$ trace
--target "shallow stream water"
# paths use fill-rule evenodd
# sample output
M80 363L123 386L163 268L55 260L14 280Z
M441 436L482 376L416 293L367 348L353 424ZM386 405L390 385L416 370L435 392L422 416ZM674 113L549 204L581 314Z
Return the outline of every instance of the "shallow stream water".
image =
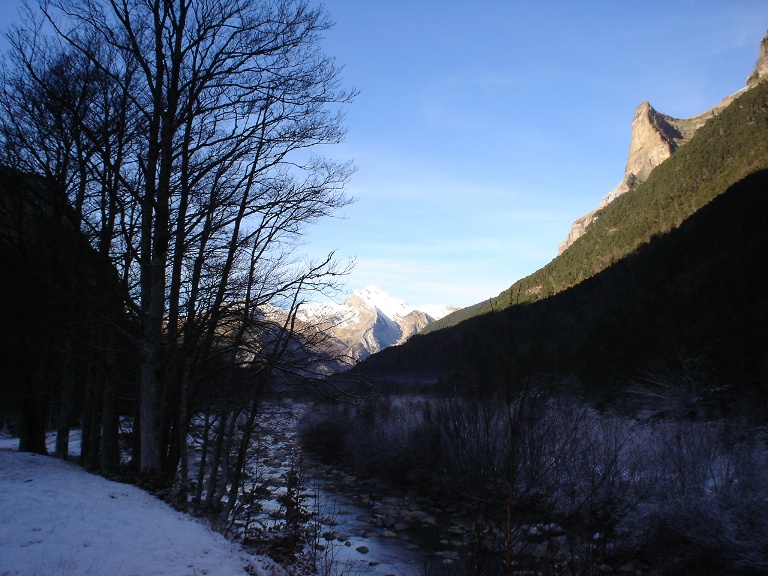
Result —
M285 493L285 477L288 469L301 467L304 484L302 495L303 505L320 524L319 537L312 547L319 574L331 576L352 575L442 576L459 555L458 535L449 536L435 518L415 500L372 494L371 485L341 471L314 462L301 452L295 428L302 407L294 407L273 410L268 419L270 424L260 437L268 449L261 465L260 475L269 478L273 499ZM266 514L280 508L276 500L262 502Z

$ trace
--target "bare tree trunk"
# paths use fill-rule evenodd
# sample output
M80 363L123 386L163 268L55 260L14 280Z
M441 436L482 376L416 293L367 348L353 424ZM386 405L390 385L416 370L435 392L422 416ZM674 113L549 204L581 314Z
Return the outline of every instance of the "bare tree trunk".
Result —
M48 407L48 395L43 393L23 397L21 403L21 420L19 432L20 436L18 451L23 452L32 452L47 455L48 453L45 440L45 436Z
M86 384L83 410L81 440L81 450L79 460L80 465L85 467L87 455L90 453L91 430L94 425L97 425L94 418L94 403L97 401L95 396L96 380L95 367L93 361L88 367L86 375Z
M185 368L180 388L179 407L179 423L178 434L179 472L179 477L182 488L182 495L186 500L186 494L189 471L188 460L188 448L187 437L189 429L188 400L187 394L189 374L185 363ZM202 459L199 466L204 468L204 462Z
M262 386L260 385L256 389L254 396L240 440L237 459L235 464L232 468L231 483L228 499L227 513L231 512L237 502L240 485L242 479L245 474L245 469L247 461L247 456L257 415L260 407Z
M55 455L57 458L66 459L69 451L69 439L70 429L74 408L75 370L73 343L73 334L69 331L65 336L62 378L62 385L59 414L58 419Z
M206 495L204 509L208 511L213 509L214 494L218 485L218 478L222 455L229 413L223 410L219 416L213 454L208 481L206 487Z
M211 420L210 413L206 410L202 439L200 461L197 473L196 491L192 502L199 507L201 502L205 476L210 441L209 436L211 428ZM186 450L184 456L186 459Z
M161 420L159 394L160 380L158 373L159 363L155 342L147 341L143 346L141 373L140 442L141 446L140 465L141 474L158 474L162 467L161 428L160 422Z
M103 370L95 369L93 375L93 400L90 421L91 421L87 446L89 448L84 453L83 466L89 469L98 470L100 465L101 430L103 405L102 401L105 382L105 375Z
M120 463L119 432L119 387L115 372L115 361L113 348L114 344L114 335L109 334L104 371L103 403L101 425L102 430L100 452L100 472L104 475L111 475L118 471Z
M237 411L232 413L226 432L223 439L221 462L221 472L219 482L213 497L213 505L218 510L221 506L221 501L224 495L227 491L227 487L230 481L232 472L230 464L231 453L235 429L240 413L241 412Z
M141 420L140 416L141 406L141 398L140 383L136 381L137 393L136 404L132 416L131 445L131 459L129 465L132 470L138 470L140 465L141 457L141 444L140 440L141 436Z

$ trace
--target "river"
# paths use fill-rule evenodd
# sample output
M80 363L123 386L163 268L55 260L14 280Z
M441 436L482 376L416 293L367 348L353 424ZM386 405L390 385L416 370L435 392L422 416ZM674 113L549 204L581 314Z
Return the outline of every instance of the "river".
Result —
M295 427L304 406L295 405L288 407L270 406L259 441L266 449L259 465L259 474L270 488L268 497L261 502L265 516L280 509L279 497L287 492L286 480L291 470L300 470L302 478L302 506L311 514L318 527L318 538L307 546L317 565L319 574L330 576L352 575L443 576L451 565L461 556L463 529L449 519L424 509L427 501L412 495L400 497L383 494L380 487L369 481L360 480L340 470L314 462L301 451Z

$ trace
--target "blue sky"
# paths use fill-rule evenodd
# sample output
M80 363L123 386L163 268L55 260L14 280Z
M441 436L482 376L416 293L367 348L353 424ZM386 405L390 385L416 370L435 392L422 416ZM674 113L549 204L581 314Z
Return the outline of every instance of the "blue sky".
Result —
M357 257L357 266L348 283L352 289L372 283L414 305L429 303L468 305L493 296L553 259L573 220L592 209L623 177L634 109L646 99L659 111L680 118L699 114L743 86L757 59L760 41L768 28L768 1L538 1L326 0L324 4L337 26L327 34L326 48L344 67L345 82L361 91L347 112L348 140L330 152L336 158L354 158L358 168L349 188L358 201L346 210L346 220L322 223L309 235L312 250L333 249Z
M358 200L339 214L344 217L322 222L307 231L305 250L314 257L332 250L357 260L347 283L349 290L373 284L414 305L435 303L465 306L493 296L553 259L573 220L590 210L621 180L628 151L631 121L635 108L646 99L660 112L681 118L699 114L743 86L757 59L759 43L768 28L768 0L562 1L443 0L323 0L323 4L336 24L326 35L323 48L343 66L344 83L361 91L355 102L346 109L348 134L345 143L321 151L338 160L353 159L358 167L348 190ZM18 0L0 0L0 21L6 22Z

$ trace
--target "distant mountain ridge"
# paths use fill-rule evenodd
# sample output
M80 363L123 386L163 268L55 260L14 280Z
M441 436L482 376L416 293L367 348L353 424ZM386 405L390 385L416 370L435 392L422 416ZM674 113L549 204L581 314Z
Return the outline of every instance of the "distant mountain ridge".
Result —
M361 290L353 290L350 296L341 304L333 302L317 303L302 306L297 315L300 321L316 326L320 330L327 332L336 342L350 362L361 360L385 348L402 343L426 326L460 308L443 305L435 305L413 306L373 285L370 285Z

